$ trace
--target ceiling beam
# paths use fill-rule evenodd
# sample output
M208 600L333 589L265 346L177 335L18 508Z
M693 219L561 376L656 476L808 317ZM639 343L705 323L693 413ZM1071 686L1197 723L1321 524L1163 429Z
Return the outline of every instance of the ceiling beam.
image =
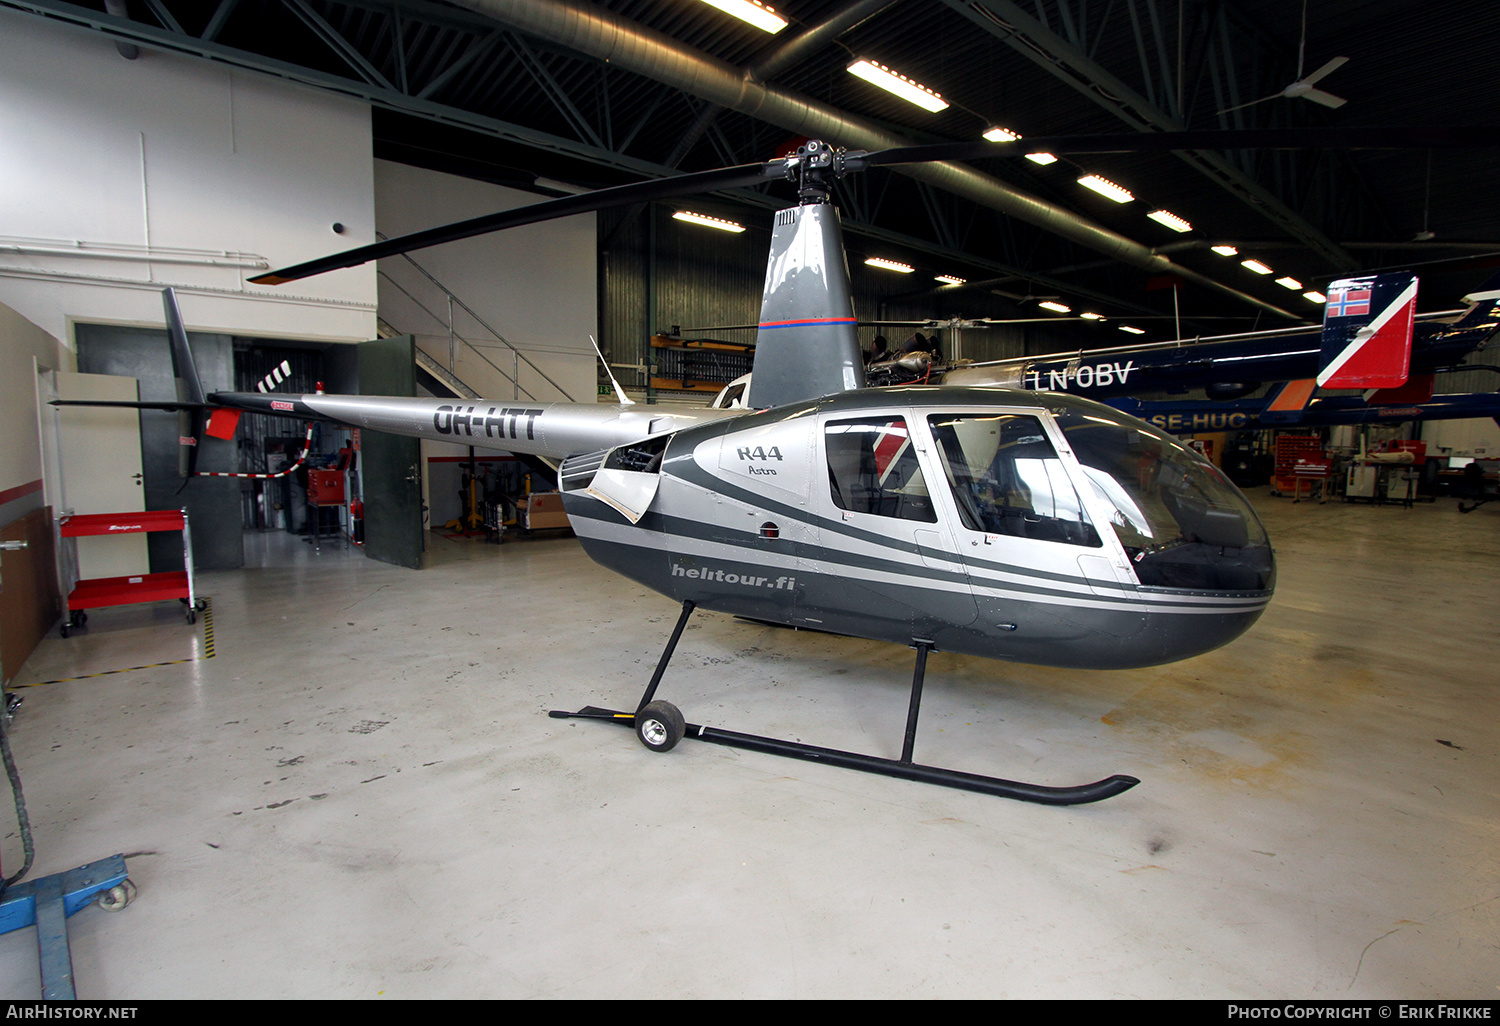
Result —
M786 89L752 80L743 70L601 8L556 0L453 0L459 6L490 17L512 29L662 83L791 132L854 149L873 150L910 144L906 139L874 123ZM1292 321L1305 318L1191 269L1176 264L1149 247L967 165L950 161L900 166L897 171L1023 221L1151 274L1170 274Z
M1010 0L943 0L948 6L1120 120L1141 132L1185 130L1183 123L1140 94ZM1359 266L1349 253L1218 153L1207 151L1181 151L1176 156L1314 252L1338 270Z

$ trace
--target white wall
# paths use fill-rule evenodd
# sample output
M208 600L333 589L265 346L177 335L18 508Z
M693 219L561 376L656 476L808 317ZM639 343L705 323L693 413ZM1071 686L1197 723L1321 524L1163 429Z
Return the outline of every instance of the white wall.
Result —
M339 341L373 339L375 332L375 268L370 264L275 288L246 285L259 269L230 266L236 254L251 254L279 267L373 240L375 224L369 111L367 106L259 75L142 48L139 60L125 61L106 38L13 12L0 11L0 237L0 300L71 347L71 325L76 321L162 326L161 286L176 286L189 328L246 335ZM154 255L155 261L13 251L79 244L111 245L125 256ZM335 220L348 226L343 236L330 231Z
M36 396L35 364L50 370L72 370L73 361L57 340L6 306L0 304L0 441L0 515L0 527L44 504L43 478Z
M1434 450L1447 449L1446 455L1474 457L1493 459L1500 457L1500 428L1493 419L1466 419L1468 420L1432 421L1422 423L1420 437L1429 444L1429 454L1438 454Z
M577 401L596 401L596 358L587 336L598 336L596 217L591 213L445 244L410 255ZM404 165L375 161L376 218L379 231L390 237L540 201L547 197ZM401 333L417 334L419 345L448 366L447 298L400 257L380 261L380 268L437 316L425 312L383 278L379 284L380 316ZM512 399L510 383L467 353L453 368L460 378L487 398ZM520 383L540 401L560 401L566 397L522 362ZM482 345L495 340L468 315L455 308L455 327L460 335ZM508 350L483 349L484 354L509 374L514 367Z

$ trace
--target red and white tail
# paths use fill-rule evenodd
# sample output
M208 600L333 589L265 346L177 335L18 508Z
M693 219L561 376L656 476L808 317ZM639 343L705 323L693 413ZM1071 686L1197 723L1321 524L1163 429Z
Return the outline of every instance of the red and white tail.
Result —
M1325 309L1320 368L1316 381L1320 388L1339 389L1396 388L1406 383L1409 371L1418 283L1417 277L1409 272L1394 272L1335 281L1329 287Z

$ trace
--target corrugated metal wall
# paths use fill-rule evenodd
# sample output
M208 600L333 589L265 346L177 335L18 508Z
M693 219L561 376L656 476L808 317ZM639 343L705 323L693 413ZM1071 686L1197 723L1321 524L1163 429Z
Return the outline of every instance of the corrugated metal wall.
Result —
M650 358L649 338L652 333L727 325L749 325L756 322L770 241L769 218L735 235L672 220L673 207L658 205L646 210L603 211L599 214L600 262L599 278L601 346L611 364L641 365ZM1047 317L1031 303L1022 307L982 289L941 290L921 271L904 276L864 266L864 252L876 253L878 244L851 237L850 270L857 316L861 321L966 318ZM1046 323L964 330L961 355L976 361L1109 345L1118 341L1108 327L1074 322ZM861 342L867 349L876 334L884 334L894 348L916 330L910 327L860 328ZM753 343L754 331L694 331L694 335ZM614 368L626 388L644 387L645 376Z
M1495 354L1487 353L1482 349L1471 353L1462 361L1462 365L1478 365L1473 369L1438 375L1435 380L1434 391L1439 394L1494 392L1500 384L1500 373L1491 368L1500 363Z

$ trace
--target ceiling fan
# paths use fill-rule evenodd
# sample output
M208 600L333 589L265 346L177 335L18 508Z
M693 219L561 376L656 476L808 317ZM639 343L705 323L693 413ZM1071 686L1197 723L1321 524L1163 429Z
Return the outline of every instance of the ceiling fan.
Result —
M1247 103L1223 109L1216 113L1223 114L1281 97L1292 98L1301 97L1330 108L1337 108L1347 103L1345 99L1315 87L1319 81L1348 62L1349 58L1344 56L1335 57L1310 74L1303 77L1306 41L1306 26L1307 4L1304 0L1301 37L1296 79L1279 92Z

